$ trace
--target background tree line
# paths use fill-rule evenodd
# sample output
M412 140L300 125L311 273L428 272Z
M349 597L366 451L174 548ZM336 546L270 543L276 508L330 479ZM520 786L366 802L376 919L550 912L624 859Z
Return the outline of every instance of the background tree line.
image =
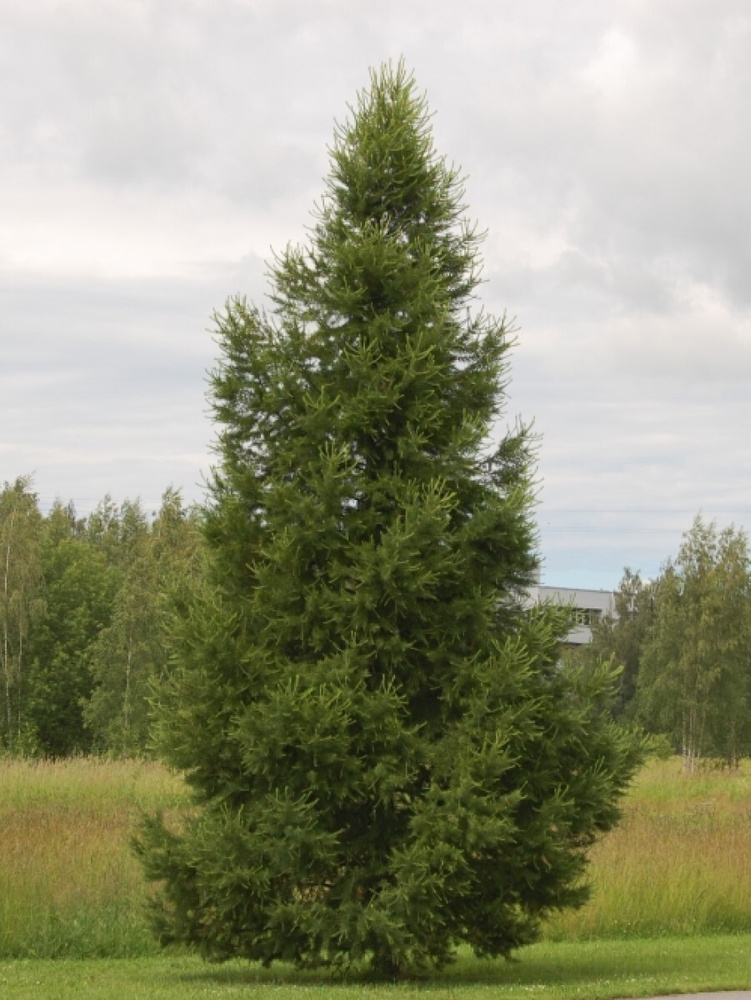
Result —
M88 517L78 517L73 505L57 501L47 515L42 513L30 477L19 477L0 492L0 675L2 679L2 711L0 715L0 751L58 756L92 752L125 755L140 753L147 748L149 719L148 698L151 682L166 673L169 656L167 621L172 610L198 577L199 547L196 514L184 506L178 491L167 489L157 512L147 512L138 501L126 501L119 506L106 496Z
M138 500L118 504L106 496L88 517L78 517L73 505L58 501L43 515L29 477L19 477L0 492L0 657L2 692L0 751L57 756L79 753L136 754L148 751L150 686L169 671L169 616L202 580L200 530L196 511L185 507L178 491L167 489L157 512L147 512ZM721 530L697 516L674 559L669 559L655 581L626 568L615 597L616 614L592 623L592 643L568 654L588 672L606 659L622 668L610 710L616 720L639 724L649 733L665 736L690 770L702 759L716 759L732 766L751 751L751 566L746 533L733 527Z
M666 736L675 752L682 754L686 770L693 770L701 759L714 759L735 768L741 756L751 754L751 573L747 535L733 526L722 529L698 516L683 538L677 557L668 560L656 580L645 580L627 567L615 598L616 615L593 623L593 642L570 655L588 670L604 659L611 659L623 669L611 708L614 718L639 723L649 733Z

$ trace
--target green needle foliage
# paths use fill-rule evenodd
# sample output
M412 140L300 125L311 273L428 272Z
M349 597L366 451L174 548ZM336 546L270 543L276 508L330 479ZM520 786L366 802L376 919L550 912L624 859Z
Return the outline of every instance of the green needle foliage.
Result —
M204 520L212 557L211 583L185 616L176 636L176 670L159 697L158 741L167 760L185 771L195 793L195 809L178 824L157 817L144 824L138 846L148 877L160 883L153 916L161 941L194 945L208 958L370 966L383 976L448 961L461 941L480 955L505 955L536 937L541 919L552 910L582 902L586 848L617 816L616 802L636 763L635 747L595 707L612 680L606 671L570 675L557 664L567 616L552 609L527 610L524 592L536 565L529 432L517 426L493 450L485 442L503 411L510 341L507 325L472 307L479 280L478 233L464 223L460 176L434 153L426 104L401 66L377 72L333 144L331 175L306 248L288 248L272 265L272 314L235 299L217 319L221 358L211 380L220 458Z

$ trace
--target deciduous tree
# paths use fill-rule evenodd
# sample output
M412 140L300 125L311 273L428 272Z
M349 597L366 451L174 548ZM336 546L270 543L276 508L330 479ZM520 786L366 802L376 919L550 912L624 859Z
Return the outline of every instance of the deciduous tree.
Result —
M121 578L112 602L111 617L90 648L91 693L84 709L84 716L97 750L123 756L145 752L149 741L150 719L149 698L154 680L167 672L168 647L166 624L173 602L185 601L195 573L197 534L192 520L182 504L179 492L169 488L164 494L160 510L151 525L139 504L124 504L119 519Z
M604 616L591 624L592 640L569 655L585 669L597 668L597 664L605 659L610 661L620 670L611 705L613 717L620 720L632 720L635 713L635 698L642 651L654 619L656 586L652 581L643 581L639 573L626 568L614 597L614 614Z
M741 754L751 751L751 577L746 534L732 527L720 531L714 522L706 522L699 516L684 537L677 559L668 562L657 584L654 622L644 645L638 683L639 718L653 731L668 733L682 752L686 769L692 771L701 758L715 756L735 766Z
M44 521L42 536L41 557L45 583L46 613L36 624L30 642L31 671L29 679L27 713L35 732L35 741L40 751L47 755L60 756L91 751L93 734L84 726L83 710L92 693L91 651L100 632L108 626L120 578L117 566L107 559L107 555L89 536L84 522L78 520L72 507L56 503Z
M44 609L43 582L40 551L42 518L29 476L16 478L14 483L6 483L0 495L0 664L2 668L3 704L0 743L12 749L20 748L27 727L24 711L29 634L34 622L42 616Z

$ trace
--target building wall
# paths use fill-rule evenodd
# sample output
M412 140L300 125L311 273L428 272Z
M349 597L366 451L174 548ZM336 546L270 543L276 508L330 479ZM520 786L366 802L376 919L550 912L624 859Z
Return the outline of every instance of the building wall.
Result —
M574 607L576 618L575 626L567 636L566 642L572 645L580 645L591 642L591 623L604 615L615 616L615 602L613 592L608 591L552 587L548 586L536 585L529 589L530 603L540 603L548 601Z

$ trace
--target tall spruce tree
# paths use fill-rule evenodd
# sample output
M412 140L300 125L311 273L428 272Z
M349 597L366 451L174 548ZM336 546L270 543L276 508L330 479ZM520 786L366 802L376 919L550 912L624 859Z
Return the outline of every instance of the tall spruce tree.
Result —
M220 460L204 515L212 557L211 580L178 627L175 670L160 693L158 740L165 758L188 774L197 807L178 824L157 817L143 825L138 846L148 877L159 882L153 918L162 942L187 942L212 959L291 960L301 965L368 963L381 974L447 961L460 941L482 955L503 955L534 938L546 912L582 901L586 848L617 816L617 802L638 754L616 727L591 707L611 679L605 670L571 675L558 667L558 642L567 625L561 611L527 608L523 593L536 564L529 440L525 428L514 429L493 449L486 442L503 411L510 341L506 324L473 307L479 279L478 233L463 221L461 177L434 152L425 103L402 66L377 71L333 143L331 174L306 247L286 249L272 264L272 314L237 299L217 319L221 358L211 380Z

